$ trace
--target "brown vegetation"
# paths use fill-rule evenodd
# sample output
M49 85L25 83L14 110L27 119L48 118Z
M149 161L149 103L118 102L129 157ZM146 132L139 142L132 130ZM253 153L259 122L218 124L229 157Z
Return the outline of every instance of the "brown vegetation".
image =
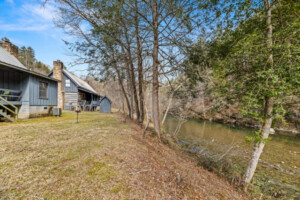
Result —
M0 164L1 168L0 179L0 199L119 199L246 199L245 195L237 191L228 183L222 179L198 166L192 159L179 150L175 150L157 141L157 137L151 137L148 132L146 140L141 136L142 128L128 120L126 124L122 123L121 116L115 114L81 113L77 125L75 114L70 112L65 112L61 118L50 117L38 119L34 119L12 124L5 123L1 124L0 138Z

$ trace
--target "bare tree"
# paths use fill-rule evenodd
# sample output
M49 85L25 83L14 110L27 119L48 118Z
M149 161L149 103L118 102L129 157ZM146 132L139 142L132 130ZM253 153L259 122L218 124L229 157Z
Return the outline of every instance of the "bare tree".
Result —
M199 14L195 12L198 8L198 1L194 0L175 1L167 0L159 1L161 0L110 1L106 0L88 2L84 1L64 0L57 0L60 13L56 24L70 34L78 38L78 41L71 43L67 43L72 50L78 53L79 57L77 63L87 63L91 66L90 71L98 71L98 79L104 79L109 77L113 77L117 78L123 93L131 118L134 110L140 123L144 122L144 96L145 72L150 73L152 88L152 119L154 124L154 128L160 138L161 134L161 125L159 101L159 92L161 75L167 75L179 69L184 61L182 53L185 47L190 45L192 41L189 39L194 29L198 24L197 18ZM107 47L112 47L114 53L119 55L113 59L108 58L112 55L112 51L107 51ZM151 62L151 68L145 68L144 61ZM117 64L110 65L112 60ZM127 89L123 84L127 81Z

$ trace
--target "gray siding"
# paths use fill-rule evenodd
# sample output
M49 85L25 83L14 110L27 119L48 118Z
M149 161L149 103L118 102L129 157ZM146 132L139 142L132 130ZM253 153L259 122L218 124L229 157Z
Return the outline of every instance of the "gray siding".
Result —
M22 93L22 97L21 101L24 102L21 104L24 104L25 101L27 105L28 103L29 105L30 93L30 76L31 75L27 74L24 73L22 78L23 78L21 82L22 88L21 87Z
M105 97L101 100L100 107L100 112L105 113L110 113L111 111L111 102Z
M78 93L65 93L65 105L69 105L68 106L70 105L77 106L78 100Z
M78 92L78 89L74 82L71 80L73 79L71 79L64 74L63 79L63 86L64 92L69 93ZM67 79L70 80L70 87L66 87L66 81Z
M29 80L30 92L30 106L56 106L57 104L57 82L42 78L37 76L31 75ZM39 83L40 81L48 83L48 99L40 99L39 96Z
M63 75L63 88L64 92L71 93L78 92L78 88L74 82L71 80L73 79L71 79L65 75L65 72ZM70 87L66 87L66 80L69 79L70 81ZM52 71L49 75L49 77L53 78L53 73Z
M0 88L4 89L17 90L21 90L22 92L22 97L21 101L24 102L29 102L29 76L31 76L27 73L26 73L0 66Z
M22 73L18 71L6 69L5 68L1 68L1 65L0 67L0 88L5 89L18 90L22 90L23 84L23 79L24 79L30 75L23 73Z
M78 105L78 93L65 93L64 96L64 110L71 110L72 106L73 108Z

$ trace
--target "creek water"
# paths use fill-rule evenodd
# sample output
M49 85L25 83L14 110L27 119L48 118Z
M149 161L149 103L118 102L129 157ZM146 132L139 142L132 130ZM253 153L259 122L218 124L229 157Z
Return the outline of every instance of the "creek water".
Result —
M249 161L252 153L253 145L246 141L246 137L254 134L255 130L232 127L227 125L206 121L191 119L187 119L181 126L177 135L178 143L186 148L191 152L200 154L215 160L220 160L226 157L229 161L232 164L238 168L240 172L243 172ZM254 178L254 184L262 191L277 196L281 199L300 199L300 136L288 136L276 134L270 136L271 140L266 144L257 168ZM172 135L178 126L178 119L170 116L166 120L164 127L165 131L170 135Z

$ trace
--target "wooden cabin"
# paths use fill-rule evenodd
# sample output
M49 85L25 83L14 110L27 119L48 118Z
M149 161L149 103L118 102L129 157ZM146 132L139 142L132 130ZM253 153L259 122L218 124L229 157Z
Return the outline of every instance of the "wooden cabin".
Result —
M59 60L54 62L53 70L49 73L49 77L57 79L61 81L58 85L58 107L64 110L74 110L74 108L78 106L83 110L88 110L90 111L95 109L99 105L100 96L89 84L72 73L66 70L63 63Z
M0 119L5 120L14 121L19 118L29 118L30 116L44 114L49 114L53 108L57 106L58 103L57 98L57 90L58 92L57 83L61 81L54 78L29 70L17 59L18 55L18 47L7 41L0 43Z

